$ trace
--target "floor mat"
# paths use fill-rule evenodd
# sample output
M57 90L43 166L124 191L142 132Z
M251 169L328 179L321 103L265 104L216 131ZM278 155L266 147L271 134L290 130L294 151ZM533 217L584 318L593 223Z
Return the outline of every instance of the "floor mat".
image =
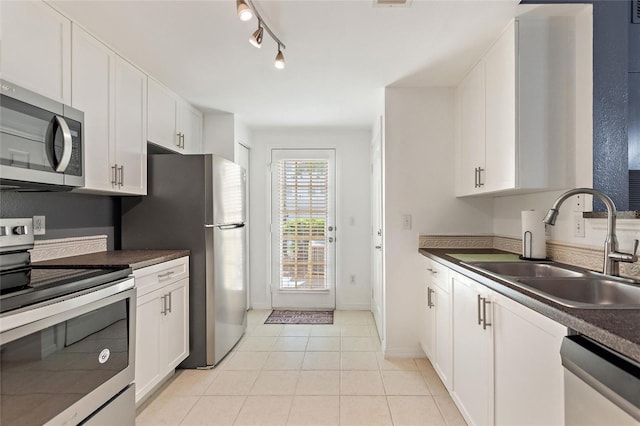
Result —
M284 310L273 310L269 317L265 320L265 324L333 324L333 311L306 311Z

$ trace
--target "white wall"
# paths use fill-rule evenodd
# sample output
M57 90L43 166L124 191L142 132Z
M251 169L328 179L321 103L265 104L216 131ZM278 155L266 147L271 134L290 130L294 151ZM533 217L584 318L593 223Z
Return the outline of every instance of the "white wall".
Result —
M370 131L331 129L293 129L278 129L256 130L252 131L250 188L252 236L250 246L252 287L251 291L253 308L271 308L270 287L270 252L269 229L270 183L268 167L272 148L336 148L337 195L336 211L336 255L337 259L336 272L336 303L338 309L370 309L370 187L369 147L372 135ZM350 275L355 275L355 283L350 283Z
M417 251L419 234L444 234L454 235L477 234L491 234L493 230L493 199L459 199L455 197L454 154L455 127L454 104L454 88L387 88L385 96L385 229L384 234L385 268L386 328L385 353L392 356L421 356L418 339L418 303L421 299L421 291L424 280L423 258ZM402 230L402 218L403 214L411 214L413 222L411 230Z
M219 155L232 161L235 161L235 119L234 114L230 113L204 113L203 148L203 152Z

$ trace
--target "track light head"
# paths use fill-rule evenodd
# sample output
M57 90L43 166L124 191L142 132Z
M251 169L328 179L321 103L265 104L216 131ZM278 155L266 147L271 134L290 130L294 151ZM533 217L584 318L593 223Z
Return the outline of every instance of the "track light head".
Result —
M238 0L236 1L237 5L237 10L239 18L242 21L249 21L253 16L253 12L252 10L245 1L246 0Z
M285 67L285 60L282 52L280 48L280 45L278 45L278 52L276 56L274 66L278 69L284 69Z
M260 21L259 20L259 25L257 30L253 33L249 40L250 43L257 48L260 48L262 43L264 30L262 26Z

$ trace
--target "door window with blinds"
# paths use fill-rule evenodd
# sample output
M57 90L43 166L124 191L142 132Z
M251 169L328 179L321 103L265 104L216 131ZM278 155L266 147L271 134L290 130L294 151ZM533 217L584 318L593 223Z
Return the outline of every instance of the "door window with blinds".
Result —
M334 206L334 150L274 150L272 157L272 265L274 290L285 293L290 292L321 293L332 292L334 287L334 243L335 239ZM313 305L313 296L309 296L311 300L284 302L284 306L320 306L325 304Z

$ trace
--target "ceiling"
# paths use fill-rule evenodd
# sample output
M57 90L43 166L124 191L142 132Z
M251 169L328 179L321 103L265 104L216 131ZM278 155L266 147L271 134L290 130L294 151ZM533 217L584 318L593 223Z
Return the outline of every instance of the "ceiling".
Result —
M242 22L237 18L235 0L191 1L64 1L50 1L59 10L80 24L114 49L204 111L223 111L235 113L252 128L282 126L371 128L380 109L384 87L453 86L459 81L510 19L520 13L517 0L487 1L439 1L413 0L407 7L381 7L368 0L349 1L255 0L254 4L269 26L285 44L286 69L278 70L272 65L278 48L266 33L261 50L248 44L249 37L257 27L257 21Z

